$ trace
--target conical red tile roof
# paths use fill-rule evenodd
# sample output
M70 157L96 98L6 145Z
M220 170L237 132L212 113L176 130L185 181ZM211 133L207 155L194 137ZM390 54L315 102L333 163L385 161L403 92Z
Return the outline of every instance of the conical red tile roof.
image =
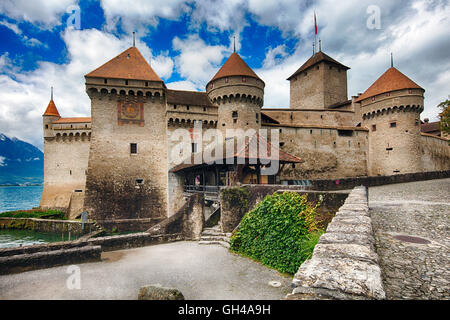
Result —
M85 75L85 77L91 77L108 78L142 80L155 81L162 82L161 78L154 71L136 47L131 47L117 56L93 71Z
M55 116L60 117L60 115L55 104L53 100L50 100L50 101L46 110L44 114L42 115L47 116Z
M417 84L395 68L391 67L362 94L356 101L358 102L371 97L381 94L393 91L405 89L420 89L425 90Z
M258 76L246 63L237 53L233 53L224 64L221 68L211 80L212 81L222 78L232 76L245 76L252 77L258 79L262 81Z
M347 70L350 69L350 68L342 64L336 60L332 58L323 52L321 51L320 51L316 53L301 66L294 74L290 76L287 80L291 79L303 71L323 61L325 61L339 66Z

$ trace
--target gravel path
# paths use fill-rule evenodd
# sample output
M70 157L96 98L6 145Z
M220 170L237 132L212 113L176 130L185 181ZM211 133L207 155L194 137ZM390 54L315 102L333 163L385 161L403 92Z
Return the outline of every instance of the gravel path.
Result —
M380 263L387 299L450 299L450 240L449 236L450 218L450 179L444 179L383 186L369 188L369 203ZM395 236L411 236L421 238L427 244L414 243L398 240Z
M68 289L66 283L69 276L67 272L68 266L37 270L14 275L0 276L0 299L137 299L138 291L141 286L153 284L160 284L164 286L178 288L188 300L207 299L239 300L244 299L279 300L289 293L292 277L286 277L251 260L231 253L223 247L214 245L202 246L195 242L178 242L140 248L110 252L102 254L102 262L94 263L80 264L81 274L81 289ZM269 281L276 281L281 283L281 287L276 288L269 285Z

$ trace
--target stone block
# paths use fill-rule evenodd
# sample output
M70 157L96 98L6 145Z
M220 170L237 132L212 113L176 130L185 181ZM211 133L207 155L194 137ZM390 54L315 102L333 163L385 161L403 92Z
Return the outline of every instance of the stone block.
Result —
M372 235L372 228L370 224L366 224L358 223L357 224L345 223L333 220L328 226L326 232L329 233L343 233L362 234L368 236Z
M313 259L322 259L326 258L333 259L352 259L373 264L377 264L378 260L378 256L377 255L370 246L365 245L351 244L345 244L340 243L340 244L317 244L314 250Z
M351 259L316 259L314 258L305 262L299 269L294 278L293 283L296 287L305 287L329 290L330 295L336 294L336 298L342 298L342 293L374 299L385 299L385 293L382 286L380 267L371 263L363 262ZM292 293L295 294L296 290Z
M178 289L162 287L161 285L151 285L147 286L141 287L138 295L138 300L185 300L183 295Z
M372 235L368 236L369 235L359 234L337 233L326 233L321 236L319 240L319 244L354 244L358 245L367 246L373 249L374 247L374 239Z

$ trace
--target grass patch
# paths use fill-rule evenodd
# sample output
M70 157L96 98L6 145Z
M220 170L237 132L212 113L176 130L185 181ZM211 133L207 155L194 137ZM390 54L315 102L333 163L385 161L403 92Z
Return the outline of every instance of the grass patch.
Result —
M20 211L16 211L6 212L0 213L0 217L17 218L35 218L44 219L63 220L67 220L67 219L62 211L58 210L48 210L44 211L40 210L18 210Z
M307 195L286 192L282 194L277 193L271 196L267 196L255 209L245 214L238 230L234 232L230 240L230 249L234 252L249 257L283 273L295 274L301 264L312 256L313 250L323 232L317 227L316 210L319 205L307 202Z

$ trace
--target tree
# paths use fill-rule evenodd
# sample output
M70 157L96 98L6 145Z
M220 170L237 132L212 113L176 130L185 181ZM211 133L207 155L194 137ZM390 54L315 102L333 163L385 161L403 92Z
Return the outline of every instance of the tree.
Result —
M441 132L447 134L445 135L450 135L450 110L449 108L450 104L450 100L448 99L445 101L441 102L438 106L442 111L439 115L441 120L440 129L441 127Z

